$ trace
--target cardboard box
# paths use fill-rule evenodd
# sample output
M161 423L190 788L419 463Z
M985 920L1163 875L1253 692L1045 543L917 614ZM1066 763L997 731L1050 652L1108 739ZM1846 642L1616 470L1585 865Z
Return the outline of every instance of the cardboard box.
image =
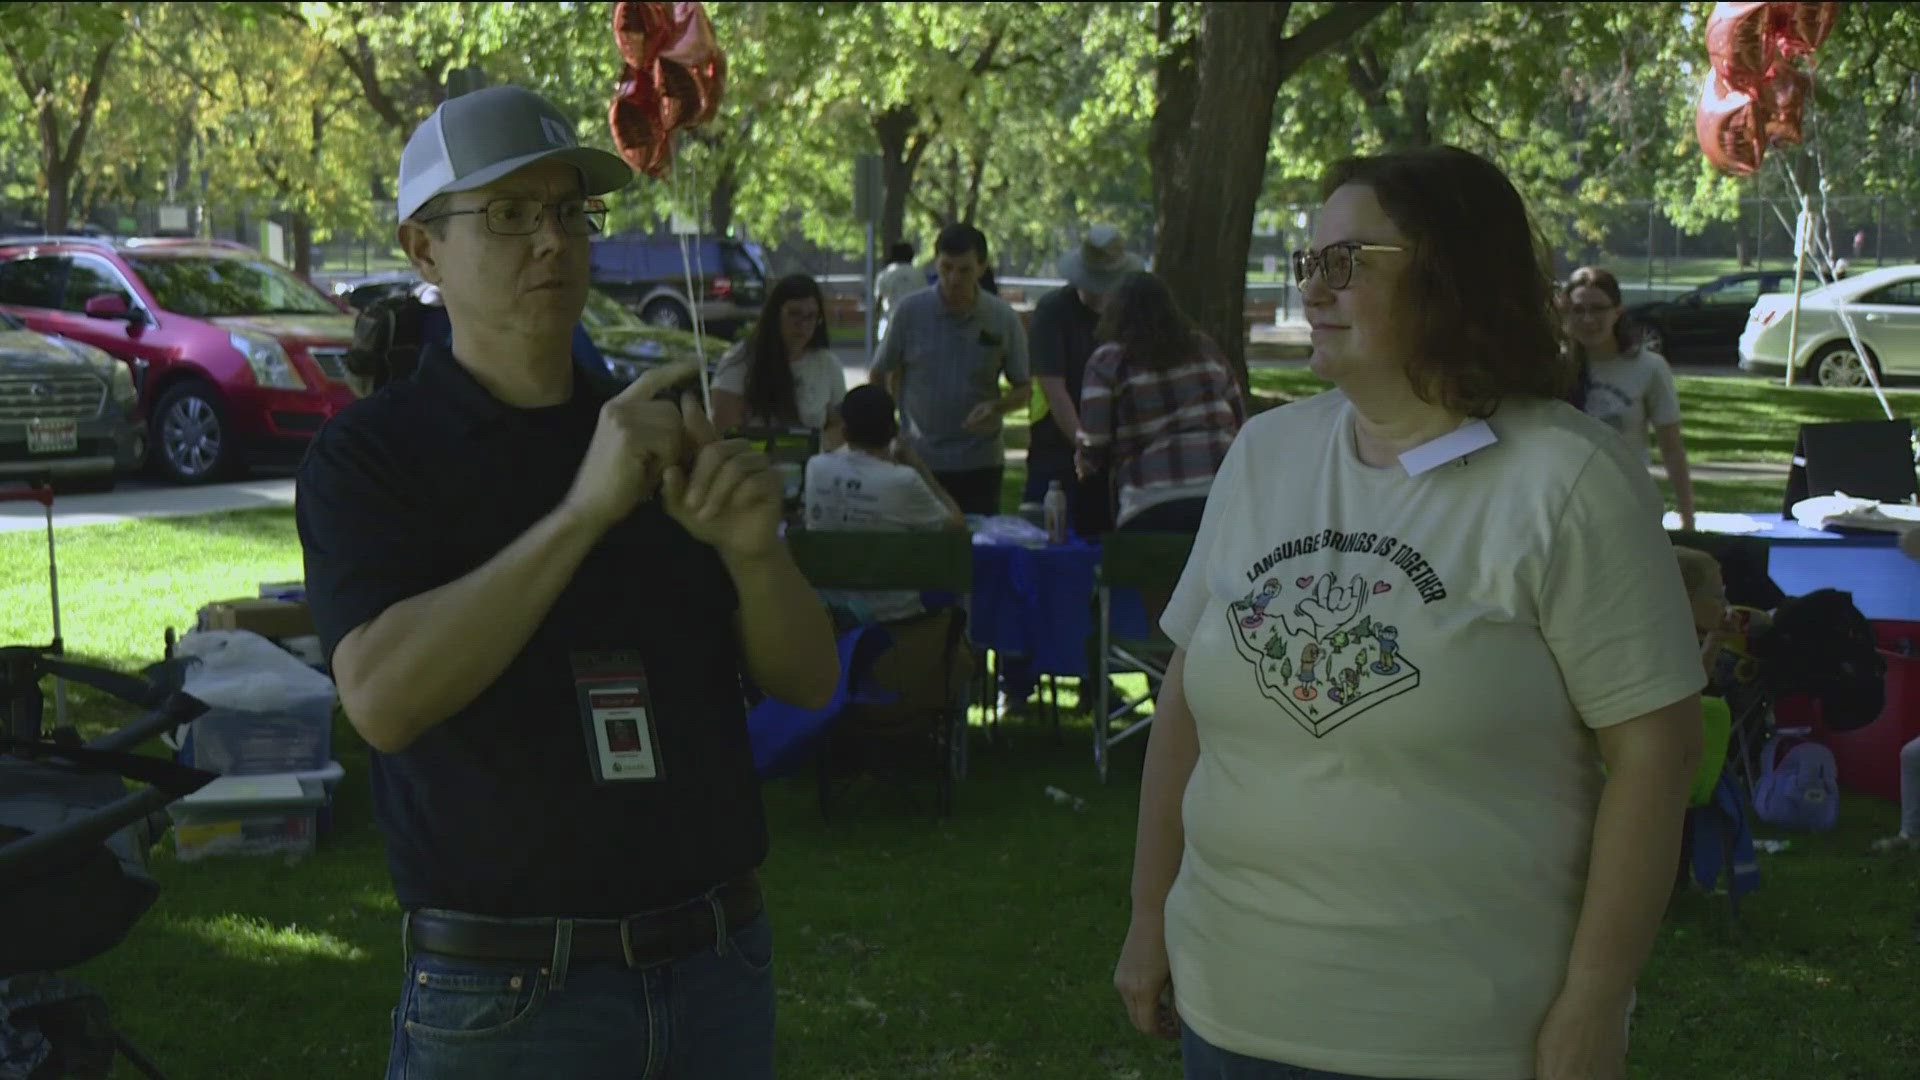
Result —
M276 639L311 635L316 632L310 610L304 602L276 599L240 598L210 603L199 610L198 630L246 630L270 639Z

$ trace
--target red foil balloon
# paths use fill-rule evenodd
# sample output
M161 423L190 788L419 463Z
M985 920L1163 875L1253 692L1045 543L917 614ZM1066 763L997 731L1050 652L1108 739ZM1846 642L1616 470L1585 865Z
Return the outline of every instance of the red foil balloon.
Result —
M1765 138L1771 146L1802 142L1801 124L1803 105L1811 89L1812 77L1783 60L1776 65L1767 82L1762 86L1758 100L1763 108Z
M1757 170L1764 152L1767 116L1765 103L1726 85L1717 72L1711 71L1706 76L1696 114L1696 134L1703 152L1710 163L1723 171L1738 175L1749 175Z
M1767 5L1771 37L1779 54L1789 59L1810 54L1828 37L1840 15L1841 5L1833 2L1772 2Z
M1726 86L1747 94L1754 94L1766 78L1774 63L1775 48L1768 2L1727 2L1723 0L1716 4L1708 20L1706 31L1708 54L1714 69Z
M667 4L675 10L667 28L667 40L658 57L664 96L678 103L681 114L673 118L675 128L697 126L710 120L716 113L724 90L726 70L725 56L715 40L712 25L700 2Z
M614 4L613 25L617 46L625 63L622 80L608 114L616 146L632 167L655 177L664 173L671 161L673 132L705 122L716 113L725 86L725 58L714 37L711 23L701 3L645 3L621 2Z

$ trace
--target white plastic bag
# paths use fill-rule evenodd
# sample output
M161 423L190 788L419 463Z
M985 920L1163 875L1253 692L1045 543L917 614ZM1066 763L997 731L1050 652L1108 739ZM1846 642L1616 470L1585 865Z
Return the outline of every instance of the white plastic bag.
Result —
M253 713L275 713L324 698L330 711L337 697L333 681L259 634L240 630L190 632L175 643L174 656L198 658L199 662L186 667L182 689L189 695L213 707Z

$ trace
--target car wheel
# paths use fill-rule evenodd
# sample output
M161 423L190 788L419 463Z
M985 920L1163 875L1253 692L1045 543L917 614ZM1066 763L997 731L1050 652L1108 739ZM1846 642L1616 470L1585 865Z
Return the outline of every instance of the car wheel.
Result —
M1664 336L1658 327L1648 327L1644 328L1641 341L1643 349L1665 356Z
M1806 375L1821 387L1838 388L1864 387L1870 384L1865 363L1876 363L1874 372L1878 373L1877 362L1869 355L1865 362L1850 342L1840 341L1825 346L1808 362Z
M217 390L204 382L186 382L174 385L160 399L153 413L152 441L156 462L165 478L179 484L200 484L223 478L233 471L236 454Z
M692 330L692 318L686 307L677 301L665 299L658 299L649 303L642 312L642 317L648 324L658 327L683 331Z

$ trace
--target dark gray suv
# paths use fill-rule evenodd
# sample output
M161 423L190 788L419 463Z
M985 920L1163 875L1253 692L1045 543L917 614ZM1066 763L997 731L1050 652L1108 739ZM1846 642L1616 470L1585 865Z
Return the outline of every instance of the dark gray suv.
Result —
M57 487L69 490L107 490L119 474L137 470L145 455L145 426L139 412L137 379L130 365L93 346L62 337L35 332L13 316L0 311L0 479L52 479Z

